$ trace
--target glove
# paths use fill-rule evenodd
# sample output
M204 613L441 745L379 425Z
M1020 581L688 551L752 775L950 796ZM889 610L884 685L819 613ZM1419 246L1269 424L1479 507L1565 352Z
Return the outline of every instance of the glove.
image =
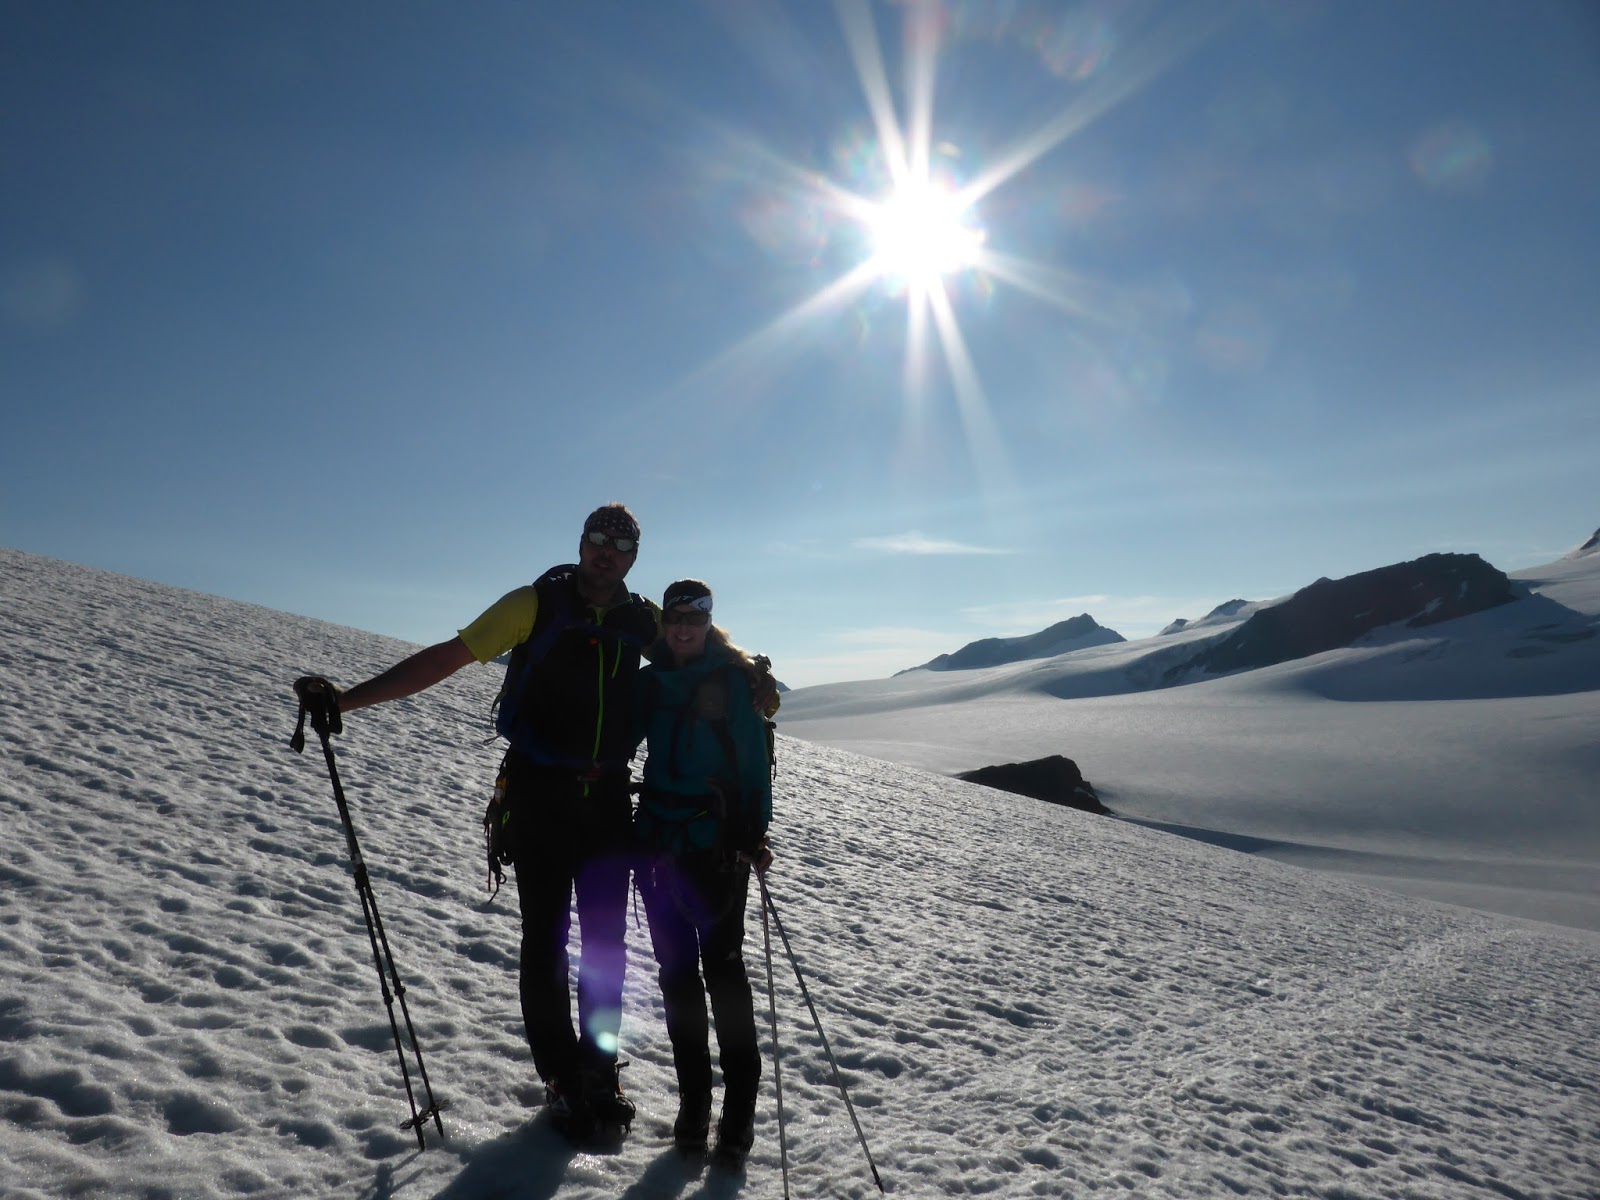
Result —
M343 733L340 710L342 690L325 678L318 676L303 676L296 680L293 686L300 703L299 723L290 743L292 749L299 753L303 748L305 719L310 715L313 727L322 735Z
M326 697L331 699L336 711L344 691L322 676L303 676L294 681L293 687L298 699L305 704L314 703L315 699Z

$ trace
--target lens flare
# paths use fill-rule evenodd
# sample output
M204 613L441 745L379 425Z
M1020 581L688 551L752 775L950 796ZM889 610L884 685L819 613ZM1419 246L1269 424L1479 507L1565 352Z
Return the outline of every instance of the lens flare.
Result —
M1428 186L1444 191L1468 191L1481 185L1494 166L1493 149L1488 141L1478 130L1464 123L1455 122L1427 131L1415 141L1410 154L1410 164L1414 173Z

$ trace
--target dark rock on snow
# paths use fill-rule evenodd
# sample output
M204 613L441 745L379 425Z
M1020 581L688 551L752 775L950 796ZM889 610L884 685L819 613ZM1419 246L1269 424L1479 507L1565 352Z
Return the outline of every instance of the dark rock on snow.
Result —
M1073 760L1059 754L1042 759L985 767L959 774L957 778L1037 799L1095 813L1109 812Z

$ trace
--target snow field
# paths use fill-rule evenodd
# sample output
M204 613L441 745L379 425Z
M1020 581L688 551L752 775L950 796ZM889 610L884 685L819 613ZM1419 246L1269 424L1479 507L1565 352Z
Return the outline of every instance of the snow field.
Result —
M687 1171L666 1143L676 1097L645 932L630 925L623 1080L642 1110L632 1137L614 1154L574 1154L532 1118L538 1093L517 1013L515 894L485 905L478 820L498 752L479 743L495 674L471 669L423 697L353 715L337 745L342 776L448 1132L420 1155L409 1131L394 1053L320 749L290 754L293 676L314 669L350 682L399 658L408 646L298 618L0 550L0 761L0 1196L11 1197L486 1196L573 1199L782 1195L770 1072L744 1178ZM1597 944L1578 932L1454 909L782 737L772 891L891 1195L1416 1198L1600 1196ZM793 1195L859 1198L877 1194L773 931ZM752 906L746 950L767 1041L762 927Z

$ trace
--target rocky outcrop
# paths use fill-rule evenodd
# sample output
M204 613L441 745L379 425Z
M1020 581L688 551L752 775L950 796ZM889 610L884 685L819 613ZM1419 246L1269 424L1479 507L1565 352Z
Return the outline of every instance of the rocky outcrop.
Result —
M1109 812L1073 760L1060 755L1040 759L985 767L958 774L959 779L1053 803L1101 814Z

